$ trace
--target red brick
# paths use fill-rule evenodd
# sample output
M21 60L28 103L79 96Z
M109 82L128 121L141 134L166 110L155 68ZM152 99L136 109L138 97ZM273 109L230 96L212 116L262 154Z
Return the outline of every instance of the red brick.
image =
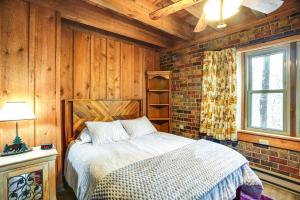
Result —
M275 151L273 151L265 149L261 149L261 153L264 154L266 154L274 157L278 157L278 153Z
M279 170L286 171L284 172L289 172L289 173L298 175L299 173L299 169L291 167L284 165L279 165Z
M261 164L265 166L267 166L273 168L278 168L278 164L273 162L262 160L261 159Z
M285 160L283 159L270 156L269 159L270 161L285 165L287 165L287 160Z
M256 167L268 170L272 169L271 168L267 166L262 165L255 163L254 162L254 166L256 166Z

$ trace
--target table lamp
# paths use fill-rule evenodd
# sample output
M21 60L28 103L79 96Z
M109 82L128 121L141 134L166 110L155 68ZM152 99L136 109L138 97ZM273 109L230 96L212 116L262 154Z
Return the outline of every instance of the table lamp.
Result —
M13 139L13 144L11 145L6 144L2 155L11 155L25 152L30 151L25 143L23 143L21 137L19 136L18 129L18 121L25 120L34 120L36 117L32 111L29 105L25 102L6 102L0 112L0 122L15 121L16 123L16 136L14 140Z

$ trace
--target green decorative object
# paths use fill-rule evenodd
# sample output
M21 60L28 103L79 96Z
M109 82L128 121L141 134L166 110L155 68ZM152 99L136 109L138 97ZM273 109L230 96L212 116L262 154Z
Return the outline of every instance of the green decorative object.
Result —
M22 139L20 138L18 134L17 134L14 140L13 139L13 144L21 144L22 143Z
M14 140L13 139L13 144L11 145L6 144L4 147L4 152L0 155L3 156L12 155L26 152L31 151L31 148L30 150L24 142L23 144L21 137L19 136L18 129L18 121L23 120L32 120L36 118L35 116L28 105L24 102L7 102L4 106L0 112L0 121L16 121L16 136Z

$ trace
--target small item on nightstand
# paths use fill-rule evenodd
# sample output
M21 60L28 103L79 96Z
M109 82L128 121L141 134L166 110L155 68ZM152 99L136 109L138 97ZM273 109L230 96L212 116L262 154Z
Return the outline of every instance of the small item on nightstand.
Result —
M31 107L25 102L6 102L3 107L0 111L0 122L16 121L16 136L14 140L12 145L7 144L5 145L4 150L1 156L6 156L23 153L27 152L32 150L24 143L19 135L18 128L18 122L22 120L32 120L36 119L36 117L32 111Z
M43 144L42 146L41 144L41 149L44 150L48 150L53 148L53 144Z

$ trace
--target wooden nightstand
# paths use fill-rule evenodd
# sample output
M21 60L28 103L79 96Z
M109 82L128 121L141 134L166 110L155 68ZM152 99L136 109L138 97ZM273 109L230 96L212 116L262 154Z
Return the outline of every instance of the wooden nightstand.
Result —
M20 196L27 197L26 199L31 199L56 200L56 159L57 153L56 149L46 150L41 150L40 147L34 147L33 151L17 155L4 157L0 157L0 197L2 200L13 199L25 199L23 198L19 198Z

